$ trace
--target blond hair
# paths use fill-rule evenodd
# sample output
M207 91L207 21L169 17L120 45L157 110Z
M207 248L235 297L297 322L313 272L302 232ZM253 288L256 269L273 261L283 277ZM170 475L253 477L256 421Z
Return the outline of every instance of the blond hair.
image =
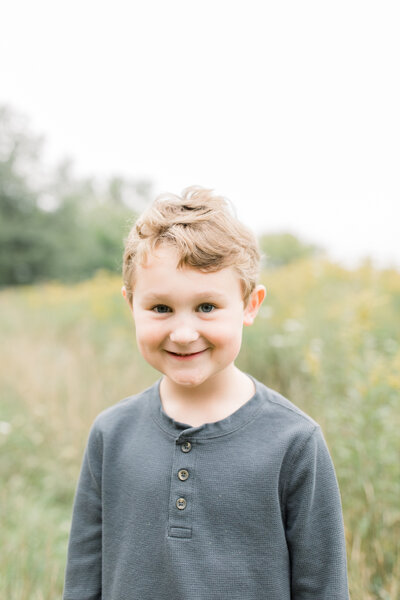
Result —
M236 217L231 204L225 198L215 195L212 190L196 186L184 189L181 196L170 194L163 194L157 197L150 207L139 217L126 239L123 260L123 278L128 301L132 302L136 265L144 265L148 256L158 245L167 244L177 249L178 257L177 269L186 266L209 272L217 271L226 267L233 266L239 276L242 286L243 298L245 305L256 285L260 255L256 238Z

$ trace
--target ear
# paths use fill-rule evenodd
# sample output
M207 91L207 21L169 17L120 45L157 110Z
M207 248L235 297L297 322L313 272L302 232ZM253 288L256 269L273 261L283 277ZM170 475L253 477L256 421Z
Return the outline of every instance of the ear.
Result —
M124 285L121 289L122 296L123 296L127 303L129 307L131 312L133 312L133 307L130 301L129 301L127 292L125 287Z
M251 294L246 307L244 311L244 316L243 321L244 325L248 326L252 324L256 316L261 305L265 298L266 294L266 288L262 285L258 285Z

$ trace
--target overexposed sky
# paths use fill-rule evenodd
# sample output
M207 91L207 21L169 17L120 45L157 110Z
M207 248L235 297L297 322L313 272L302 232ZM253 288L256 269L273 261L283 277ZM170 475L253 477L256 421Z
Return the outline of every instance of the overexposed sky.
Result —
M400 5L398 0L273 1L263 0L109 0L5 0L2 5L2 23L0 39L0 101L28 115L32 130L46 136L45 158L50 164L71 156L79 174L106 177L113 174L153 180L155 191L179 192L187 185L198 184L210 187L234 201L241 219L259 232L288 230L327 247L333 257L352 263L369 254L381 265L400 264Z

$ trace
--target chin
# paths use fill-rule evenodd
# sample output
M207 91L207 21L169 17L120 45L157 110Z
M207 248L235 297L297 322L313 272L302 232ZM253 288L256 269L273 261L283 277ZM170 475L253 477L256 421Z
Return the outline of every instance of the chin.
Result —
M174 383L182 387L193 388L199 386L204 381L191 380L183 379L185 380L173 379Z
M180 377L174 376L170 376L167 373L166 376L174 383L179 386L189 388L193 387L193 388L198 386L205 382L207 378L199 377L194 377L186 376Z

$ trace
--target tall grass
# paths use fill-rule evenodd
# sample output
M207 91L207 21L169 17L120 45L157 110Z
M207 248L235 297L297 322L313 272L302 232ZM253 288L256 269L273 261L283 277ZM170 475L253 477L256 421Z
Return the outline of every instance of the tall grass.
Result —
M400 596L400 462L399 458L400 402L400 274L394 271L378 271L368 264L352 272L325 261L304 261L262 275L270 294L254 326L245 330L239 366L289 397L322 425L336 467L342 495L348 551L350 587L353 600L397 600ZM120 294L120 279L101 274L91 281L68 287L55 284L3 291L0 295L0 446L2 542L0 597L9 600L52 600L61 596L73 495L87 433L94 416L104 408L152 383L159 375L145 363L135 348L133 324Z

